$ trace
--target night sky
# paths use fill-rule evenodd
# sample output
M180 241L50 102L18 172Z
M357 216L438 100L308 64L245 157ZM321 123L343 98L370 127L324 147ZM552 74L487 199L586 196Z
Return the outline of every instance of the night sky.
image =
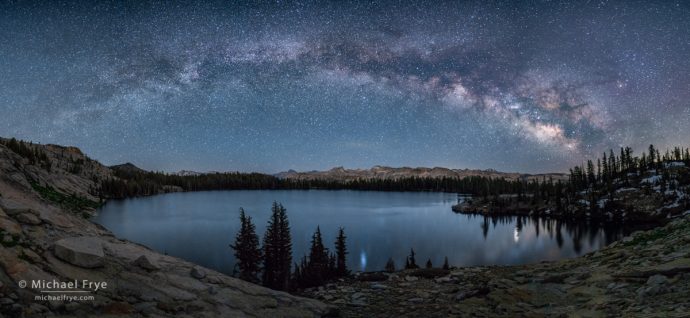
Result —
M640 151L653 143L663 148L690 143L690 1L634 1L443 3L436 1L388 2L369 3L334 1L240 5L229 2L132 2L66 3L54 1L3 1L0 5L0 136L75 146L107 165L130 161L146 169L163 170L275 171L325 169L335 166L364 169L374 165L482 168L526 172L563 171L612 147L631 146Z

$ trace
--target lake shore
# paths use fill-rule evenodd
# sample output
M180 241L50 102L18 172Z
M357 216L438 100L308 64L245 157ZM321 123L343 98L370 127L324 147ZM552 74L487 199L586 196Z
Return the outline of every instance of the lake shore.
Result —
M576 316L592 317L625 316L683 317L690 308L690 215L672 221L665 226L653 230L635 233L598 251L574 259L517 266L487 266L452 268L448 271L436 270L431 275L425 275L425 270L407 270L377 275L378 279L371 280L372 275L363 275L306 291L302 295L315 298L338 307L342 317L463 317Z
M559 207L555 202L541 200L536 202L528 198L517 199L515 195L509 196L505 195L492 198L467 198L452 206L452 211L456 213L465 214L491 216L520 216L545 217L560 220L574 220L585 221L590 220L604 222L623 223L638 227L653 227L663 225L672 217L681 215L685 210L679 200L683 198L685 194L679 193L670 198L662 193L638 186L636 187L619 188L610 198L602 199L593 202L583 199L573 202L563 203Z

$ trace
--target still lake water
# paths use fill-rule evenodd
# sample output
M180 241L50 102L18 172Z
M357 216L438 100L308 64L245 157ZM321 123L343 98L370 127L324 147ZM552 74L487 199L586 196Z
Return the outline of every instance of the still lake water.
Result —
M109 201L93 219L115 233L118 237L146 245L160 252L175 256L230 274L235 263L233 251L230 247L239 228L238 208L242 207L253 219L259 236L263 237L273 200L282 203L287 210L293 241L293 261L299 261L309 248L311 237L316 227L320 226L325 243L332 249L339 226L345 227L349 252L348 266L353 270L382 270L388 258L393 257L397 268L401 268L412 247L417 254L417 262L421 267L429 257L435 266L441 266L446 255L451 266L520 264L574 257L600 248L628 233L619 227L602 227L591 224L572 224L543 219L518 217L489 218L456 214L451 211L451 206L457 202L457 194L436 193L304 190L249 190L245 191L221 191L174 193L141 198Z

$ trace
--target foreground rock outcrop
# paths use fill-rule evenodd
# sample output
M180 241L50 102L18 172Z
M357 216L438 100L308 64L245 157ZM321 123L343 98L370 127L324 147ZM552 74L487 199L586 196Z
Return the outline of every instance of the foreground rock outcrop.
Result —
M99 237L73 237L62 239L56 242L53 249L55 256L73 265L85 268L95 268L104 266L104 262L105 260L102 243Z
M105 229L88 221L90 203L99 200L92 192L99 179L112 177L112 172L106 167L85 157L78 149L55 146L36 146L46 153L51 163L31 164L29 160L0 145L0 277L0 317L37 317L52 316L79 317L108 315L162 317L319 317L331 314L334 308L319 301L298 297L245 282L176 258L157 253L141 245L118 239ZM76 281L80 290L86 290L93 299L72 301L46 297L75 296L75 293L46 293L67 288L55 288L55 284ZM85 285L85 280L94 285Z
M657 229L636 233L601 250L573 259L520 266L498 266L457 268L446 271L439 269L406 270L390 274L369 275L306 291L304 295L319 299L339 307L343 317L687 317L690 310L690 214Z

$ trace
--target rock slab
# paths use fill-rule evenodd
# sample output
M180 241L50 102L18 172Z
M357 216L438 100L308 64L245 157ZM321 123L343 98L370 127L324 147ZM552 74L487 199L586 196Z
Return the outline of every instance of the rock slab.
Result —
M160 267L157 262L151 259L145 255L142 255L134 261L133 264L142 268L149 271L159 270L161 268Z
M204 269L200 267L196 266L194 267L193 267L190 273L192 277L199 279L202 279L206 277L206 273Z
M104 254L102 244L100 239L96 237L72 237L59 240L55 243L54 252L55 256L73 265L86 268L93 268L102 267L104 264Z

